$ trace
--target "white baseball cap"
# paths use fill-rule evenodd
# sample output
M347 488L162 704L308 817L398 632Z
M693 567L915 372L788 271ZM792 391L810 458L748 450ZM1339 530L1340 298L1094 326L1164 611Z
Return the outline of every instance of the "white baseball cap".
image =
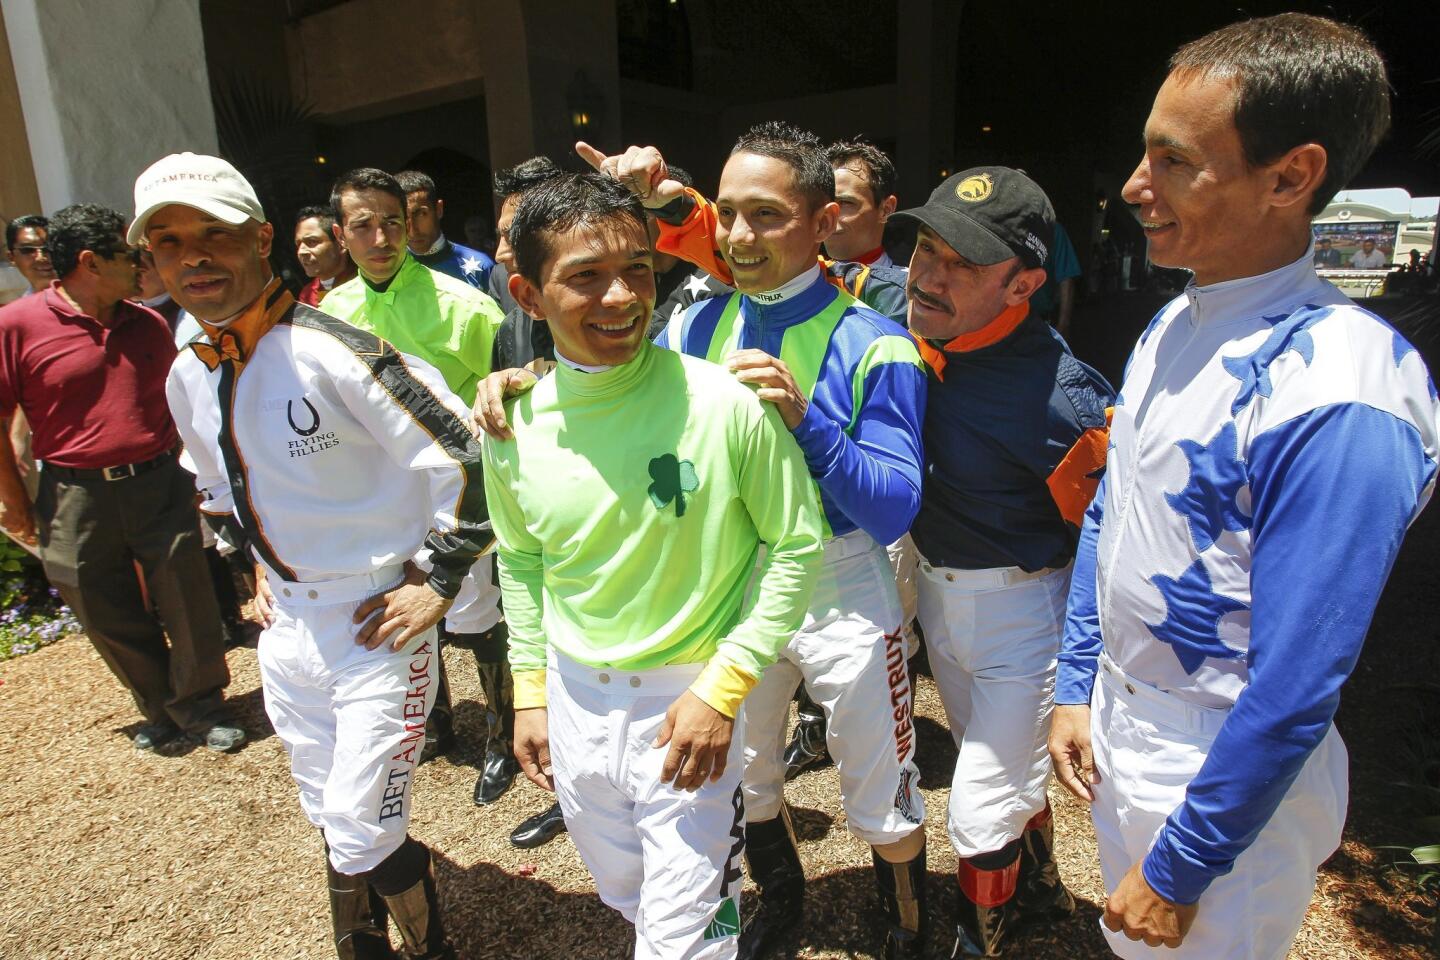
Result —
M181 204L200 210L228 224L238 225L249 219L265 223L265 215L253 187L229 162L216 157L186 152L167 156L151 165L136 180L134 191L136 213L126 237L130 245L138 244L143 237L149 217L159 209L172 204Z

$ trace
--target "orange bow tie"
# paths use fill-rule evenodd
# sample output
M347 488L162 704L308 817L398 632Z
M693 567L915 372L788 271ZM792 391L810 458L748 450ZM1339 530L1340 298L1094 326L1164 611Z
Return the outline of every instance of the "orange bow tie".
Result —
M213 371L225 360L233 361L238 365L245 361L237 337L229 331L221 333L217 346L203 339L194 341L190 346L199 359L206 365L208 370Z

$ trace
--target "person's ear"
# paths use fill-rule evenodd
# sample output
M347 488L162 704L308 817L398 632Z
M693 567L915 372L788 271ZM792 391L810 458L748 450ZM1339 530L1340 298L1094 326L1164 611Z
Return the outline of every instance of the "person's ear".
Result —
M342 249L346 249L343 235L342 224L337 221L332 223L331 230L332 235L336 243L340 245Z
M258 251L261 258L268 258L271 252L273 245L274 229L272 224L268 222L264 222L259 225L258 232Z
M1328 156L1324 147L1315 143L1306 143L1293 148L1281 158L1270 165L1273 179L1267 201L1272 207L1287 208L1299 204L1306 207L1325 179L1328 169Z
M898 205L898 199L896 195L892 194L884 198L879 207L880 217L880 221L883 225L895 211Z
M1012 279L1006 292L1006 302L1008 306L1013 306L1027 300L1043 286L1047 278L1047 274L1043 268L1029 268L1019 271Z
M508 277L508 288L511 296L522 309L535 320L542 322L546 320L544 307L538 287L517 271Z
M437 223L443 219L444 211L444 203L442 199L437 199L434 203L434 208L435 210L434 217Z
M817 213L814 220L815 232L814 240L818 243L822 243L832 235L838 226L838 221L840 210L838 203L831 201L825 204Z
M92 273L98 274L99 270L98 265L99 258L93 250L86 249L79 252L76 263L78 267Z

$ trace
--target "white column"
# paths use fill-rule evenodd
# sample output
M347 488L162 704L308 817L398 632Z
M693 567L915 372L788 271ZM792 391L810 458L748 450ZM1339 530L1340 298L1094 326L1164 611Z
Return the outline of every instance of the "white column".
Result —
M42 206L46 214L73 202L94 202L132 213L134 178L155 159L176 151L217 152L217 139L197 0L0 0Z

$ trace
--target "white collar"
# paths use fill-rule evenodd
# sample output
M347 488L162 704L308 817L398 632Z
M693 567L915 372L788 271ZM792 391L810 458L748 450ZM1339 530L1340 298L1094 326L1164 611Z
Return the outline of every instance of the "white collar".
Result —
M1302 256L1291 263L1266 273L1200 286L1191 282L1184 291L1190 303L1191 322L1197 325L1204 323L1213 324L1254 318L1269 310L1303 301L1306 297L1320 295L1328 284L1316 274L1313 264L1313 240Z
M328 291L334 287L339 278L339 275L326 279L323 278L319 280L319 284L320 288Z
M418 252L411 251L414 256L430 256L439 253L444 247L446 243L446 238L442 233L428 250L422 252Z
M760 293L747 295L753 300L767 307L779 304L797 295L810 287L820 276L821 271L817 262L811 269L784 283L778 288Z
M594 374L604 372L608 370L613 369L613 365L591 365L581 364L570 360L563 355L557 346L554 352L556 360L577 371Z

